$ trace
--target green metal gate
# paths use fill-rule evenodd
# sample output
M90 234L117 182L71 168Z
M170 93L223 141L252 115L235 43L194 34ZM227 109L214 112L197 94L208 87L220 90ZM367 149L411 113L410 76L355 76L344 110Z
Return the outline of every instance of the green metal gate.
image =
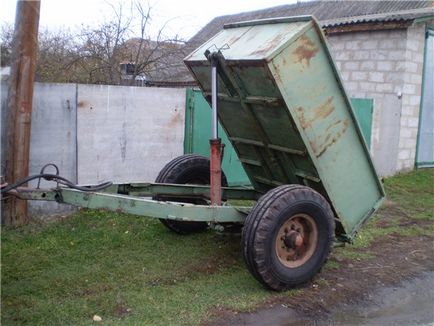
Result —
M209 141L211 134L211 109L208 103L203 96L201 91L189 88L186 94L185 134L184 143L184 153L197 153L205 156L209 156ZM234 150L223 129L219 123L219 135L225 145L223 162L222 167L227 177L230 186L250 185L250 182ZM373 99L355 98L351 100L355 113L357 119L362 131L366 144L370 149L373 107Z

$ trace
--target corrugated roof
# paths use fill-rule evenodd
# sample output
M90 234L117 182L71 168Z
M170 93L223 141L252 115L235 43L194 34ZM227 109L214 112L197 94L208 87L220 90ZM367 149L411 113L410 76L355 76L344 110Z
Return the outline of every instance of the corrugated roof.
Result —
M321 0L317 1L298 2L297 4L285 5L259 10L231 15L216 17L211 21L194 36L190 40L191 43L196 45L202 43L210 38L222 29L225 24L242 21L289 16L306 15L314 15L325 27L329 27L352 24L375 22L398 21L412 20L416 18L428 16L433 14L433 1L349 1L345 0L333 1L326 1Z
M323 27L330 27L346 25L350 24L354 24L376 22L408 21L427 16L430 16L434 14L434 8L422 8L410 10L395 12L391 12L378 14L357 16L340 18L329 20L322 20L321 23Z

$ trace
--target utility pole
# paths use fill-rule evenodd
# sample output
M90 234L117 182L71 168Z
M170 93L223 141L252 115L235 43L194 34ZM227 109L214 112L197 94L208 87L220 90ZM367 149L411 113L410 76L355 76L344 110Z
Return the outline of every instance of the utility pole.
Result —
M9 90L8 103L8 117L5 161L6 169L6 182L13 183L29 175L29 159L33 88L36 66L36 55L38 47L38 33L40 10L40 0L24 1L21 0L17 2L13 48L12 53L12 63ZM11 225L22 225L28 221L27 212L27 202L11 196L4 202L3 213L3 223Z

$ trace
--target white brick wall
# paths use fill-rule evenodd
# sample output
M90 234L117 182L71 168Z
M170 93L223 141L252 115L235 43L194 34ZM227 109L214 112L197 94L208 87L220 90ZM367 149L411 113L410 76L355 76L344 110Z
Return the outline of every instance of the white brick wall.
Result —
M359 32L329 35L329 40L334 58L340 70L345 87L351 97L365 97L374 99L374 107L371 146L371 153L377 169L381 175L390 175L401 170L413 168L414 164L422 79L425 25L421 24L404 29L395 30Z
M423 63L425 40L425 25L414 25L407 28L405 55L406 60L405 65L404 77L405 83L402 92L403 100L401 116L401 128L398 153L409 153L409 157L402 159L398 158L397 166L397 170L406 170L414 168L415 156L415 151L417 140L417 133L419 122L419 112L421 97L421 89L423 69Z

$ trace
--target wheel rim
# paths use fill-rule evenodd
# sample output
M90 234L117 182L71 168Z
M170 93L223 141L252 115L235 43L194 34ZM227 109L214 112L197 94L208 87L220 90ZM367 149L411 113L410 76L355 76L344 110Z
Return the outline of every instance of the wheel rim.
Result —
M296 214L287 219L282 225L279 230L276 237L275 246L276 254L279 260L285 267L294 268L298 267L302 265L311 258L315 251L318 241L318 231L317 226L312 217L306 214Z

